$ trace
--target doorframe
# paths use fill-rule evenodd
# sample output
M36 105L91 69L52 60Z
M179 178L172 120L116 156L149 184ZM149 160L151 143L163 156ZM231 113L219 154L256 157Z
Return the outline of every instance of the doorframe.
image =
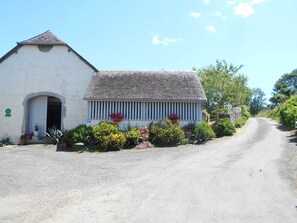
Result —
M28 130L29 126L29 101L34 98L37 97L41 96L54 97L58 98L61 102L61 130L64 130L64 118L66 115L66 110L65 103L66 105L65 99L63 96L52 92L35 92L37 93L32 93L26 96L23 102L24 111L23 114L22 128L22 132L24 133Z

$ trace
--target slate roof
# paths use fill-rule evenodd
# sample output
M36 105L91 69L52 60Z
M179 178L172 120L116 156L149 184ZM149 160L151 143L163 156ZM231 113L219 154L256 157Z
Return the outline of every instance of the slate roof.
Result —
M206 101L206 97L197 75L195 72L179 71L98 71L92 78L84 97L85 100L118 100L122 101L126 100L133 101L183 101L202 102Z
M66 43L62 41L50 31L49 30L41 34L24 41L20 42L19 42L16 44L23 45L66 45Z
M61 40L50 31L48 29L48 31L29 39L21 42L17 42L17 46L16 46L3 56L0 59L0 64L5 60L11 55L15 53L17 53L18 49L25 45L46 45L61 46L65 46L67 47L69 51L71 51L76 55L85 63L92 69L96 72L98 71L94 66L85 59L78 53L67 44Z

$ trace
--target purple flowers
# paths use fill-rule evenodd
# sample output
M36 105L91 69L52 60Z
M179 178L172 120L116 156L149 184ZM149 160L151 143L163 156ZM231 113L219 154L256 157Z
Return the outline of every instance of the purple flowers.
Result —
M31 140L33 135L34 135L33 132L26 132L25 134L25 138L29 140Z
M120 112L116 113L113 113L109 114L109 117L114 118L124 118L124 115Z

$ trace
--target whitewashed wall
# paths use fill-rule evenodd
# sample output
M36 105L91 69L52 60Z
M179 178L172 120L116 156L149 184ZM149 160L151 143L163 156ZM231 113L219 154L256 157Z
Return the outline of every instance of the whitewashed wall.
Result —
M55 46L48 52L40 52L37 46L22 46L17 53L14 53L0 64L0 137L10 136L16 144L19 137L22 132L24 107L23 103L26 96L33 93L44 92L49 92L60 95L64 97L66 110L63 119L64 129L70 129L81 123L86 123L87 119L87 102L82 99L92 76L94 71L65 46ZM5 108L11 108L12 112L10 117L5 117Z

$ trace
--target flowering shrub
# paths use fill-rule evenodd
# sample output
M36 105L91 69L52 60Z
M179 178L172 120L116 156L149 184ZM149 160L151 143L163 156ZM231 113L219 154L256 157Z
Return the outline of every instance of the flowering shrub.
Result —
M171 113L173 114L168 114L168 118L172 120L176 120L180 118L177 114Z
M92 127L93 129L93 133L95 137L95 138L99 140L103 138L103 136L106 136L112 133L119 133L120 130L119 129L118 125L115 123L110 122L106 121L102 121L97 125Z
M140 130L141 136L142 134L142 138L144 141L148 141L150 134L150 133L149 129L145 128L143 128Z
M156 146L162 147L169 146L175 146L179 144L185 137L185 136L184 132L179 125L173 124L171 121L168 120L164 121L160 121L155 124L151 126L150 132L151 134L151 142Z
M140 130L135 128L134 128L129 131L125 133L126 140L125 147L130 148L128 147L132 147L138 144L140 140L144 139L143 138Z
M154 147L153 146L150 142L142 142L140 143L135 147L138 149L142 149Z
M97 125L92 127L93 129L93 133L97 143L97 149L103 151L115 151L120 150L124 146L126 139L124 133L120 132L120 130L117 124L106 121L102 121Z
M100 148L104 151L116 151L120 150L124 146L126 139L124 133L118 132L120 133L110 133L109 135L105 136L102 137L102 144L100 144Z
M124 118L124 115L120 112L116 113L113 113L109 114L109 117L114 118Z

